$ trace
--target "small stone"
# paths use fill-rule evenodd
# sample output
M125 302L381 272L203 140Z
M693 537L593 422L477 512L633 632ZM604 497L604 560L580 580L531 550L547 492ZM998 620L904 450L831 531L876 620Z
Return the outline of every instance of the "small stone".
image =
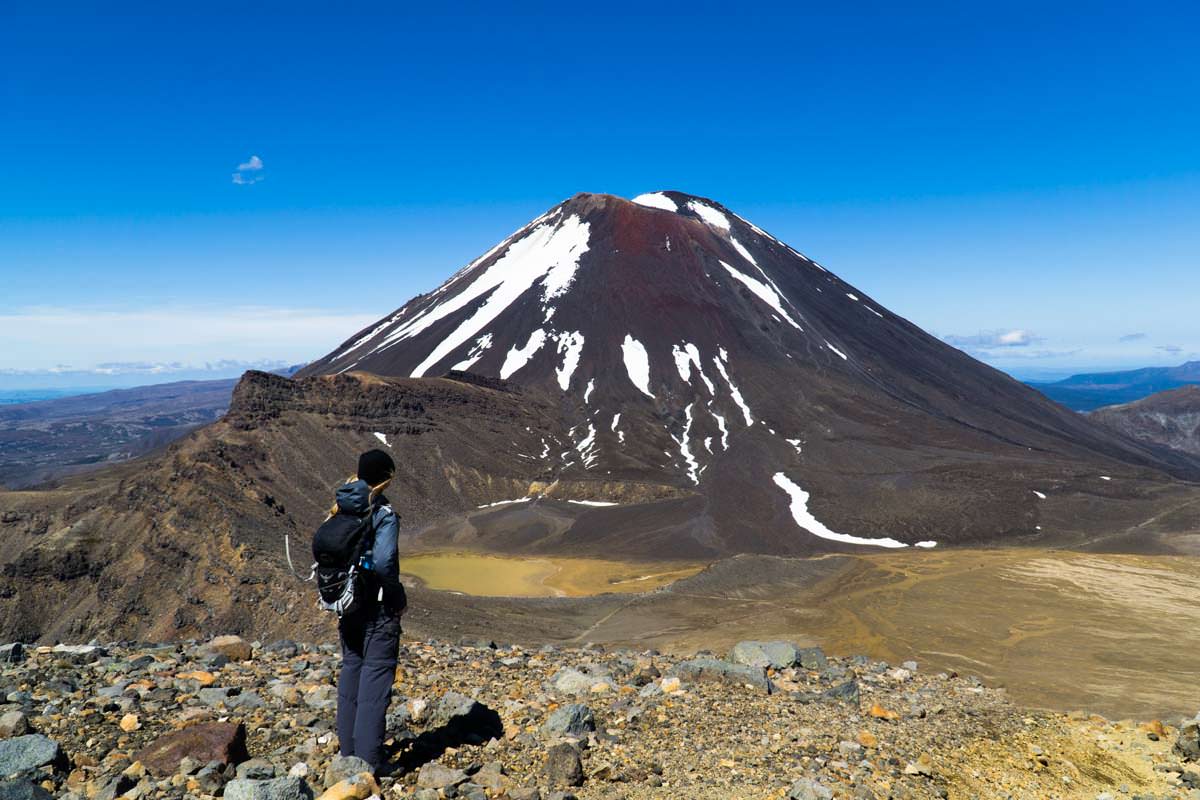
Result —
M349 778L362 773L370 774L374 771L370 763L357 756L342 756L338 755L330 762L324 774L324 787L327 789Z
M878 745L877 737L869 731L863 730L858 733L856 737L858 744L865 748L874 748Z
M222 655L231 661L238 662L251 660L252 650L250 644L244 641L240 636L233 635L217 636L207 644L206 649L212 653Z
M364 772L342 780L331 786L320 796L319 800L364 800L376 795L380 795L382 791L372 775L368 772Z
M136 714L130 713L124 715L119 722L119 727L126 732L132 732L137 730L141 727L138 715Z
M815 780L808 778L801 778L792 784L787 794L788 800L831 800L834 796L832 790Z
M466 782L468 777L465 771L447 767L436 761L423 764L417 776L417 785L422 788L437 789L443 789Z
M0 716L0 739L6 739L24 735L30 733L32 729L25 713L18 710L6 712Z
M659 686L662 692L668 694L676 693L682 691L682 682L678 676L670 676L661 679Z
M551 713L543 726L543 732L549 736L570 736L580 738L596 730L594 715L592 711L588 706L581 704L568 704L557 709Z
M911 775L932 776L933 772L932 758L927 753L922 753L915 762L911 762L904 767L904 774Z
M569 744L563 743L551 747L548 751L545 772L548 780L552 785L565 786L577 786L582 785L584 776L580 755L576 748Z
M886 709L877 703L876 703L871 706L869 712L870 716L878 719L893 720L899 719L900 715L894 711Z
M862 751L862 745L856 742L843 741L838 743L838 750L842 757L848 759L853 759L859 756Z
M238 778L257 780L267 780L276 777L276 769L272 763L262 758L253 758L238 764L236 770L236 774Z
M188 672L182 673L176 675L177 678L185 680L194 680L202 687L210 687L215 681L215 675L211 672L200 670L196 670Z
M303 779L291 776L267 780L235 779L225 785L223 797L227 800L312 800L313 795L311 790Z

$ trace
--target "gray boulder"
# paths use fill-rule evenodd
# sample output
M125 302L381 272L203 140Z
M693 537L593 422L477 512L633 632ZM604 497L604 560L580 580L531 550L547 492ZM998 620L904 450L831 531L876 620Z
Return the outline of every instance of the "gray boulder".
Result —
M566 694L585 694L589 692L592 686L598 682L600 677L596 675L586 673L573 668L564 668L559 671L549 680L555 691Z
M8 780L0 782L0 800L52 800L53 795L41 787L28 780Z
M23 661L26 656L24 645L18 641L0 646L0 662L5 663L17 663Z
M432 727L447 725L454 719L460 717L467 717L479 713L478 708L483 707L474 699L453 691L448 691L437 701L429 715L429 722Z
M312 800L313 794L307 783L301 777L287 776L268 780L235 779L225 785L224 796L227 800Z
M828 660L820 647L799 648L797 663L805 669L818 671L825 670L828 666Z
M543 732L549 736L567 736L582 738L588 733L596 730L596 726L593 712L587 705L575 703L562 706L551 713L543 726Z
M356 756L336 756L330 763L324 774L324 785L326 789L341 781L364 772L373 774L373 770L370 764L363 759Z
M795 644L784 641L742 641L735 645L730 654L729 659L732 663L762 668L770 667L776 669L791 667L798 663L800 650Z
M735 686L749 686L763 691L769 694L774 691L774 685L766 676L764 668L726 662L711 658L697 658L679 663L671 670L672 674L682 679L717 682Z
M0 741L0 777L10 776L35 770L48 765L57 771L65 770L68 765L66 757L58 743L40 734L29 734Z
M270 762L261 758L253 758L238 764L236 768L236 774L237 778L256 780L266 780L276 777L276 767Z
M834 796L832 790L815 780L807 778L801 778L792 785L787 795L788 800L831 800Z
M794 692L791 697L801 703L805 704L815 702L840 703L856 706L860 703L860 691L857 681L852 679L821 692Z

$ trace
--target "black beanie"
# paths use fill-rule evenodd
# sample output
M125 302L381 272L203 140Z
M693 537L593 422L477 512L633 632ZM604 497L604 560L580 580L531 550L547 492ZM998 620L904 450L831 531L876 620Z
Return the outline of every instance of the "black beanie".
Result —
M395 470L395 465L392 458L385 452L379 449L372 449L359 456L357 467L357 477L371 486L375 486L393 477Z

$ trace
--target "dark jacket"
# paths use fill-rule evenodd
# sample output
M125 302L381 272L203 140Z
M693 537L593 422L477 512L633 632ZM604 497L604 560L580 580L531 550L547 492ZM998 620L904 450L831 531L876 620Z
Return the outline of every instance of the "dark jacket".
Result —
M339 510L359 516L367 513L369 507L373 509L373 525L375 533L372 554L373 572L369 586L372 590L364 600L368 602L376 602L381 599L385 607L397 613L403 610L406 603L404 589L399 579L398 560L398 523L397 516L384 495L378 495L372 504L370 500L370 487L365 481L357 480L338 487L336 499Z

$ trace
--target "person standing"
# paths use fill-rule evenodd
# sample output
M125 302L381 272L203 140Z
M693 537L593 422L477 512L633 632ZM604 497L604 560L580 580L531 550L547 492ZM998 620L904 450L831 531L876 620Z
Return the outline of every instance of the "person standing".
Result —
M398 659L401 616L406 604L404 588L399 579L397 547L398 527L397 517L383 492L394 476L395 466L391 457L383 450L373 449L362 454L358 460L356 476L338 489L336 511L361 517L371 514L372 530L363 535L372 537L368 563L363 563L361 596L354 608L339 618L342 663L338 683L338 699L336 725L341 755L362 757L378 773L385 765L384 742L387 712Z

